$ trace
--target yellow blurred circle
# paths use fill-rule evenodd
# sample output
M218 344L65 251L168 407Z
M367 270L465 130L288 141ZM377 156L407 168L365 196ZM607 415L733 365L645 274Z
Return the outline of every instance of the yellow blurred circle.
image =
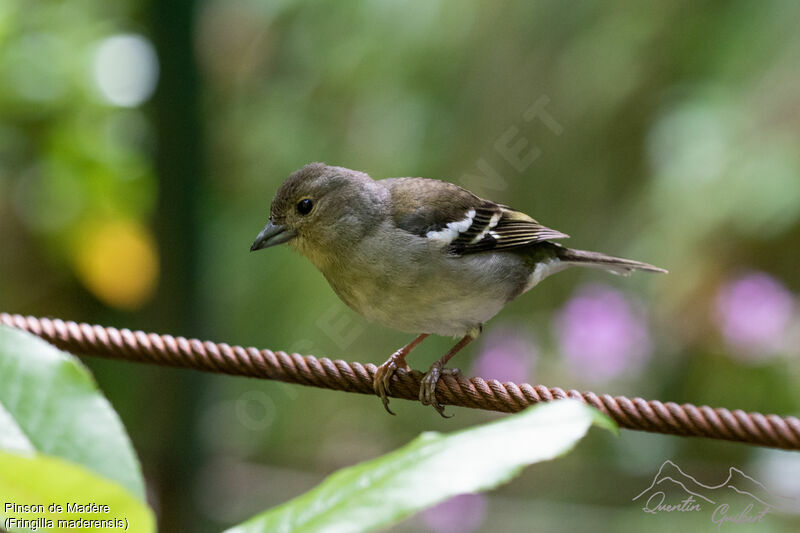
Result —
M159 272L158 254L155 241L149 230L137 222L129 221L113 221L108 223L97 223L89 225L84 231L77 250L76 263L77 275L84 285L99 299L108 305L119 309L132 310L137 309L150 300L156 288Z

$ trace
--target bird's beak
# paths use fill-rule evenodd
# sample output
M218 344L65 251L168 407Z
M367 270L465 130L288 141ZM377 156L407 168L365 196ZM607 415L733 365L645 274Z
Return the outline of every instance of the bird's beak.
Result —
M279 224L275 224L270 221L262 231L258 235L250 249L251 252L272 246L282 244L289 241L296 236L295 232L286 228L285 226Z

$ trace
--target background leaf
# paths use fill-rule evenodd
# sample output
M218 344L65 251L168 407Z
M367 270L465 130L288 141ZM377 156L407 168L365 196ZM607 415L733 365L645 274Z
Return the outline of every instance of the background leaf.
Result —
M0 510L1 526L5 526L10 531L28 531L36 528L16 528L9 519L20 519L29 520L46 519L53 520L53 530L108 531L126 530L141 533L155 532L155 522L153 514L149 507L117 483L102 478L82 467L57 458L39 454L26 457L0 451L0 490L3 500ZM58 520L121 520L128 523L122 527L116 522L112 527L82 528L59 527ZM108 505L108 513L67 512L67 503ZM26 512L7 507L9 503L18 504L42 504L45 512ZM51 503L62 506L62 512L52 512Z
M336 472L311 491L231 529L227 533L282 532L354 532L367 531L398 522L414 513L456 495L489 489L508 481L526 465L554 458L568 451L586 432L593 423L607 428L614 423L596 410L576 401L564 400L534 407L497 421L446 435L432 432L424 433L407 445L389 454Z
M124 428L115 411L99 390L90 373L76 358L29 334L0 325L0 449L15 452L36 452L61 458L83 466L105 478L117 482L139 499L144 501L144 484L139 464Z

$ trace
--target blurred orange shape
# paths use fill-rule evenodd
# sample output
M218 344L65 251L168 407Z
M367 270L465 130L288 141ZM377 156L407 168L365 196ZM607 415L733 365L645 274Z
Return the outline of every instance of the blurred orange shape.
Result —
M119 309L130 310L138 309L150 300L156 288L159 274L159 263L155 240L148 229L137 222L129 221L114 221L105 223L96 223L88 226L84 231L77 250L76 263L77 275L90 292L106 304Z

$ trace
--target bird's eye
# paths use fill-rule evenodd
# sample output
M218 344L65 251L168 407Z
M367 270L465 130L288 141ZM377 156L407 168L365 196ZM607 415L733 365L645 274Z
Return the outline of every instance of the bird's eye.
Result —
M313 206L313 200L306 198L299 201L297 205L297 212L302 215L306 215L312 210Z

